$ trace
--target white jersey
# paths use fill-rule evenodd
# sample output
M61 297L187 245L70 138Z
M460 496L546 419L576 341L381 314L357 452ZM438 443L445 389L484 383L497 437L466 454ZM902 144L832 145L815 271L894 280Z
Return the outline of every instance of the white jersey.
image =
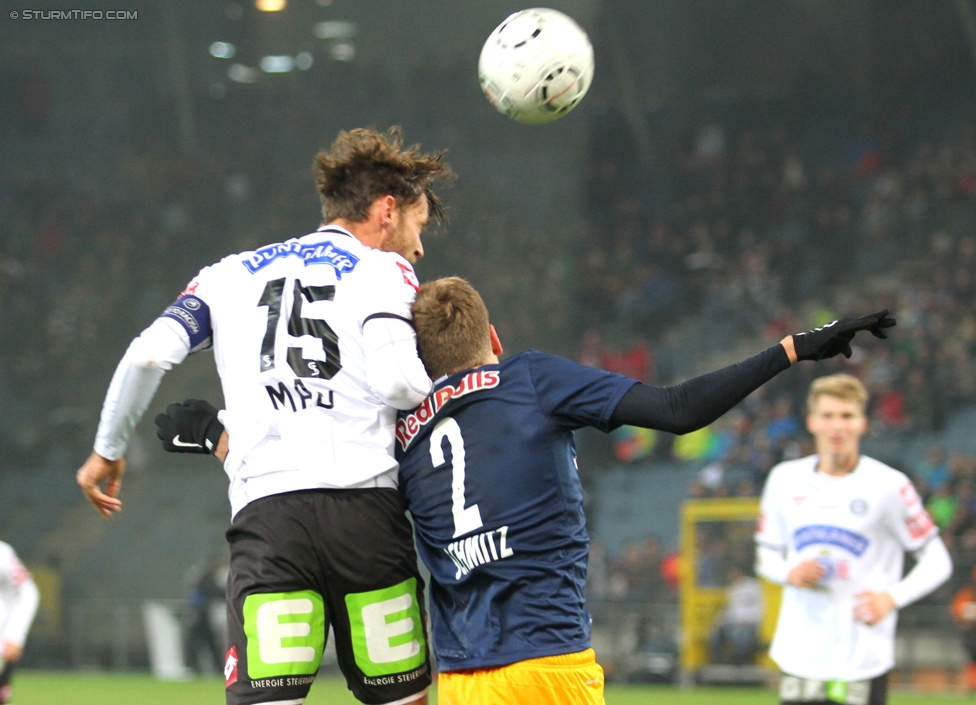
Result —
M289 491L362 486L395 486L397 465L393 455L397 403L378 392L377 376L399 374L402 367L413 365L414 391L407 406L416 406L431 386L417 355L410 309L419 285L411 265L400 255L369 248L341 227L329 226L308 235L228 257L200 271L177 300L129 347L140 364L121 363L107 395L95 448L104 457L120 457L131 429L151 399L159 379L135 383L132 393L124 389L134 370L161 377L153 365L167 369L190 353L212 346L226 406L220 417L230 435L230 448L224 467L231 481L229 492L233 514L257 498ZM406 359L367 359L379 348L407 351ZM403 340L374 339L392 325ZM373 318L383 319L364 327Z
M864 590L884 592L902 579L904 552L918 550L938 533L910 480L902 473L874 459L862 455L854 471L840 478L816 471L817 455L778 464L771 471L763 492L756 541L763 546L784 551L789 568L809 559L817 559L826 571L821 583L812 589L784 585L781 609L769 655L784 673L810 679L856 681L877 677L893 667L897 609L873 627L854 620L855 594Z
M12 642L21 648L24 644L39 603L39 593L30 574L20 561L11 546L0 540L0 648L4 642Z

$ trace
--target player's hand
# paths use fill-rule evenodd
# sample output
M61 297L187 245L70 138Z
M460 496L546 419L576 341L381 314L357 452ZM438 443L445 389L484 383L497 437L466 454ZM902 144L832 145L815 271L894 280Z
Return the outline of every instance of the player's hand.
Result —
M871 625L877 624L896 608L895 600L886 592L863 591L855 595L856 602L854 610L854 616L855 620Z
M798 564L791 569L787 576L787 582L792 585L804 588L811 588L818 584L825 574L825 569L823 565L815 559L809 559Z
M23 650L22 646L10 641L4 641L2 645L2 652L3 660L7 663L15 663L20 659Z
M858 331L868 330L877 338L887 338L887 329L896 325L896 320L888 315L888 308L859 318L846 318L834 321L824 326L792 336L797 360L823 360L842 354L848 359L852 354L850 343Z
M125 469L125 460L121 458L116 460L109 460L93 452L76 474L76 478L85 496L105 518L109 518L113 512L120 512L122 503L118 498L121 487L121 479ZM101 485L105 483L103 492Z
M154 417L157 428L157 437L162 441L164 449L169 452L211 454L217 446L224 428L217 416L218 410L205 400L187 399L182 404L174 403L167 406L165 412Z

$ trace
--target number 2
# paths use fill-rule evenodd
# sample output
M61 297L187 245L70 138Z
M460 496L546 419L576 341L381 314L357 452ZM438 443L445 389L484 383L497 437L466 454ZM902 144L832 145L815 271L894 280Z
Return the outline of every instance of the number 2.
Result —
M324 300L333 301L335 292L335 285L313 286L303 286L300 280L295 280L293 300L289 317L287 331L290 336L298 337L309 335L321 340L326 357L324 361L306 359L302 357L302 347L289 346L287 350L287 362L297 377L331 379L342 369L337 334L325 320L302 317L303 299L310 303ZM268 307L267 327L262 344L260 358L260 368L263 373L275 367L275 347L278 323L281 314L282 300L286 279L282 278L268 282L257 305Z
M457 537L471 532L482 527L483 523L477 503L465 508L465 455L463 439L460 428L454 418L448 416L438 423L431 432L430 443L430 452L432 461L435 468L446 464L442 442L446 438L452 454L452 510L455 528L453 536Z

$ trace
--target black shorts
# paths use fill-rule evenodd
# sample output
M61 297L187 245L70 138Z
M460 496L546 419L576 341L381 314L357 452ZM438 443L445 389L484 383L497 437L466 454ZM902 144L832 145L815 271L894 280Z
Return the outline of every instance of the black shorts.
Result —
M796 677L782 674L780 684L780 704L788 705L886 705L888 686L888 672L872 679L848 683L837 681L823 681Z
M329 626L333 629L338 662L352 693L363 703L388 703L421 693L431 685L431 675L423 584L402 497L396 489L355 489L351 490L311 490L270 496L250 503L238 513L227 532L230 554L228 589L228 622L230 645L224 664L228 705L244 705L280 701L299 701L306 696L319 668Z

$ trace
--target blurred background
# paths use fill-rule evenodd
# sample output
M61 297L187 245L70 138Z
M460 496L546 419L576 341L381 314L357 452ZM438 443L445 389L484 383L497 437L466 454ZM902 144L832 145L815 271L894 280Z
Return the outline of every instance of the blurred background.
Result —
M517 4L503 1L261 0L92 0L85 9L125 13L121 20L23 18L23 11L70 10L71 5L47 0L29 7L6 1L0 22L0 538L12 544L35 574L44 598L23 665L48 668L160 669L155 645L186 636L182 668L217 672L193 618L220 570L229 511L221 468L203 458L166 457L155 439L152 416L169 402L192 396L222 401L210 354L198 354L168 375L129 450L123 513L106 523L82 498L73 474L89 453L108 380L129 342L171 302L200 268L227 254L305 234L318 226L319 204L311 174L312 158L344 128L403 126L408 141L446 152L460 179L444 193L449 221L426 238L420 278L463 275L483 293L507 352L535 347L658 384L672 383L757 352L788 334L844 316L890 307L900 324L887 345L859 339L852 359L800 365L781 375L707 430L680 438L631 429L578 435L593 545L588 595L597 650L611 680L762 679L754 668L707 670L709 627L681 614L682 599L724 594L750 556L751 524L732 532L706 519L682 522L682 507L753 506L771 465L812 451L803 423L803 399L812 377L843 370L862 377L873 396L867 452L911 475L957 559L954 581L902 613L897 683L953 689L965 657L948 605L976 563L976 8L972 0L552 0L588 30L597 56L594 85L578 108L553 124L529 127L502 118L479 93L476 62L485 37Z

